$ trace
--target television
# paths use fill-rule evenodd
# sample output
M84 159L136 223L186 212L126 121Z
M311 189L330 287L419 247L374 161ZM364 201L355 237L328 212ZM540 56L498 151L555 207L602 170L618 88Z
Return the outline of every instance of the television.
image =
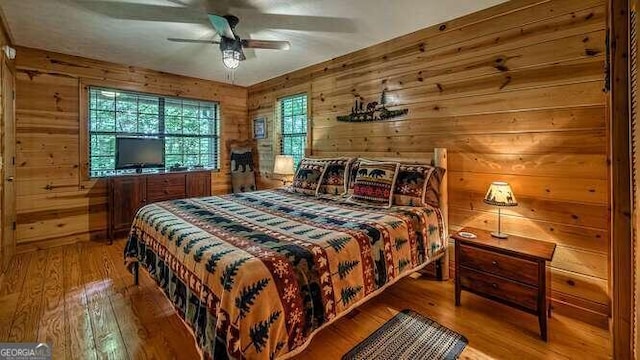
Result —
M159 138L139 137L116 137L116 169L135 169L139 172L144 168L164 168L164 139Z

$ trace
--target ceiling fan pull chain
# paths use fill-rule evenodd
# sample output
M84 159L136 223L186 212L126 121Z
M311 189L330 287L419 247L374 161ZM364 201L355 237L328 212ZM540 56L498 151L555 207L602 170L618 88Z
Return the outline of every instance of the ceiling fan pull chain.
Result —
M235 69L227 69L227 81L233 85L234 83L235 85Z

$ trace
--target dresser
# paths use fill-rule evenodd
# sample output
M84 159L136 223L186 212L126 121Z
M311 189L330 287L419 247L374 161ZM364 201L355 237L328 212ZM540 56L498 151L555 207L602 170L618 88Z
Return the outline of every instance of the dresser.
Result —
M508 239L499 239L492 237L488 231L467 227L451 235L455 242L455 302L457 307L461 305L461 292L464 290L538 316L541 338L547 342L548 336L548 318L551 314L549 303L550 272L547 268L547 262L552 260L556 245L553 243L511 235ZM475 240L460 236L460 232L469 232L476 235Z
M112 177L108 179L108 239L111 243L114 238L125 234L130 230L133 219L138 209L147 204L162 201L186 198L211 196L211 171L187 171L185 172L169 172L139 175L135 174Z

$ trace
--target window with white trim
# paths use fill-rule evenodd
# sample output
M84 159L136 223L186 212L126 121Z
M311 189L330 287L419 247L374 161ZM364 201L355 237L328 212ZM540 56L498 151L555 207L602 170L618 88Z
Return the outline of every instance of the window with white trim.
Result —
M165 143L165 166L169 167L178 164L185 166L199 166L215 169L219 168L219 105L213 102L163 96L99 87L90 87L88 93L88 111L89 171L91 177L109 176L131 171L132 170L115 170L116 152L116 136L151 137L163 138Z
M280 101L281 144L281 154L294 156L294 168L297 168L299 163L305 155L305 151L307 139L307 125L308 121L307 116L307 94L300 94L281 98Z

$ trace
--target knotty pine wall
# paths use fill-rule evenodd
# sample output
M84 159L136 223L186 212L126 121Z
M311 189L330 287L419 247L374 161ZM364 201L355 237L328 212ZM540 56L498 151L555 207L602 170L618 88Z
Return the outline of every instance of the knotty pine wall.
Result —
M492 180L510 181L520 205L502 212L505 232L556 242L558 246L551 266L553 307L557 310L606 327L610 307L608 288L609 215L608 184L608 120L603 82L605 50L606 0L515 0L270 80L249 88L249 119L264 116L273 121L276 100L282 96L303 92L310 96L311 129L309 153L322 156L353 155L406 157L419 158L436 147L449 148L449 207L452 230L468 225L489 229L497 228L496 209L481 203L484 193ZM382 89L387 89L390 101L410 111L405 118L371 123L338 123L335 116L349 113L355 98L359 96L365 101L378 101ZM258 145L262 184L267 186L277 145L261 139Z
M131 90L216 101L220 102L221 122L221 170L212 174L212 192L217 193L229 193L230 183L228 157L225 142L232 140L247 140L250 135L247 114L247 89L241 87L72 56L19 47L17 51L16 100L16 143L17 248L21 251L92 239L101 239L105 237L107 216L106 210L106 181L84 179L81 174L80 148L87 145L80 142L81 125L87 120L80 117L80 83L97 82Z

